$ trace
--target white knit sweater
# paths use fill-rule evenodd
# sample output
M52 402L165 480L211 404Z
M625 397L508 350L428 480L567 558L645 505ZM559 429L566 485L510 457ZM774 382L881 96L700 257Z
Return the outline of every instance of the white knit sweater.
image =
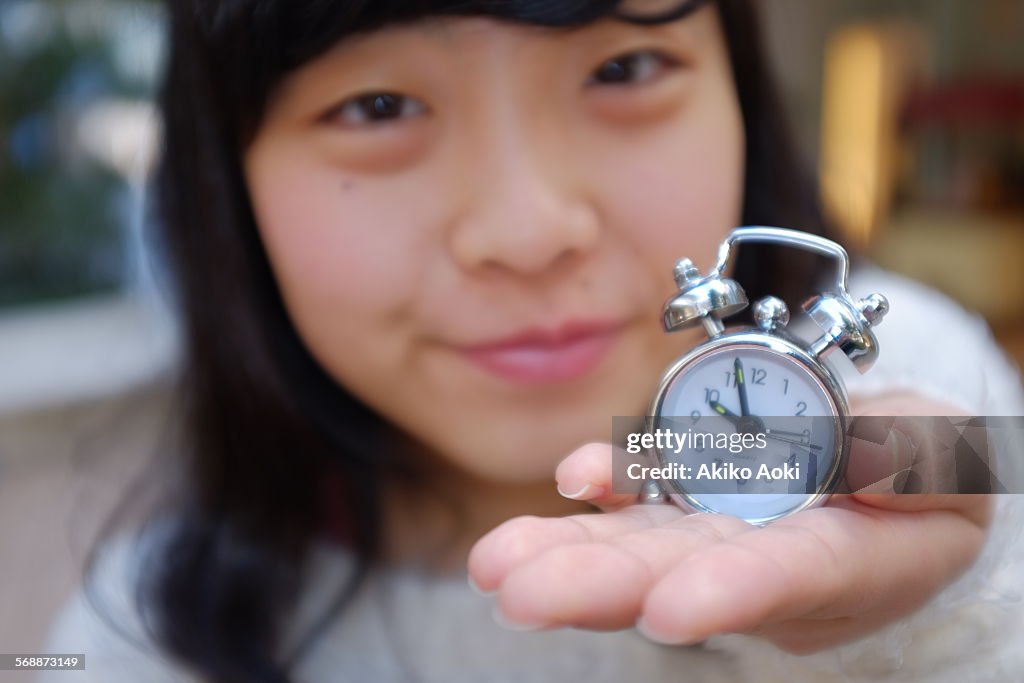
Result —
M983 553L971 569L919 612L858 642L806 657L789 656L753 636L719 636L698 647L669 647L652 644L632 630L605 634L571 629L526 633L508 631L493 622L491 600L473 593L463 575L441 579L409 571L378 571L347 609L305 655L295 672L296 683L392 681L456 682L499 681L532 682L565 680L727 683L744 680L773 683L889 681L927 683L1024 682L1024 542L1019 538L1024 516L1024 496L1000 496L997 517ZM904 386L959 403L976 415L1024 415L1024 398L1018 373L997 348L983 322L936 293L881 271L866 268L855 275L850 288L856 295L878 290L889 297L893 309L878 330L882 353L876 367L867 376L846 375L849 390L863 393ZM94 612L81 592L73 598L54 625L47 651L86 653L86 671L44 674L44 682L149 683L199 680L159 654L145 639L130 599L138 554L130 539L111 542L100 565L98 590L108 612L138 643L123 638ZM306 586L286 641L299 637L331 599L346 574L350 558L326 544L315 551ZM1004 472L1022 465L1010 443L1000 455Z

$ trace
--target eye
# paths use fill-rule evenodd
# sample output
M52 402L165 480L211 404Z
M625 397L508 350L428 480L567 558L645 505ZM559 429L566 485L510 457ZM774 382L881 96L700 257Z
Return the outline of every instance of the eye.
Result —
M592 85L641 84L655 80L661 73L679 65L679 60L660 52L651 50L644 50L625 54L608 60L601 64L587 82Z
M426 110L426 106L416 99L396 93L380 92L362 95L348 99L329 112L327 119L351 126L361 126L369 124L379 124L404 118L409 118L420 114Z

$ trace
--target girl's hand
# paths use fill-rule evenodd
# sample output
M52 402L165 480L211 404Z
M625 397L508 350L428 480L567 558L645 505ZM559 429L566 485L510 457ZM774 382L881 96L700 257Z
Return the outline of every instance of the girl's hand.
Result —
M900 494L865 492L833 497L827 506L798 513L759 529L729 515L687 514L673 505L637 505L635 496L611 493L612 446L592 444L577 450L562 462L556 472L559 490L587 500L605 512L559 518L515 517L477 541L469 556L470 579L483 591L497 592L497 604L504 621L527 628L581 627L600 631L636 627L653 642L690 645L722 632L758 633L791 653L808 653L856 639L916 610L971 565L984 539L989 518L987 495ZM956 415L956 408L905 392L871 399L871 415ZM854 451L850 462L869 462L880 454ZM854 414L868 413L854 401Z

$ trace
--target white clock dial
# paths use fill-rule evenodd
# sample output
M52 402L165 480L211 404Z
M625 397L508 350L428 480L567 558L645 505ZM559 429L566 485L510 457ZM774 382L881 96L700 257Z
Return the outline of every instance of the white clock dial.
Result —
M690 360L665 386L655 426L669 428L676 433L733 435L731 445L725 446L720 438L710 445L707 439L657 450L661 463L678 465L682 476L668 483L694 507L735 515L751 521L767 521L802 507L825 487L841 454L835 418L839 409L821 380L803 363L787 354L752 344L726 344ZM747 434L749 447L737 447L740 434Z

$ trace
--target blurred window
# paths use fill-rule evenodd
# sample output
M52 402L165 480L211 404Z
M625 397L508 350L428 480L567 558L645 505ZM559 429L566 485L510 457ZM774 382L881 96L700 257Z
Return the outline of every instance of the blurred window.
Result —
M156 123L149 101L159 69L163 38L159 3L136 0L0 0L0 310L118 290L131 282L133 252L140 252L138 234L142 184L156 138Z

